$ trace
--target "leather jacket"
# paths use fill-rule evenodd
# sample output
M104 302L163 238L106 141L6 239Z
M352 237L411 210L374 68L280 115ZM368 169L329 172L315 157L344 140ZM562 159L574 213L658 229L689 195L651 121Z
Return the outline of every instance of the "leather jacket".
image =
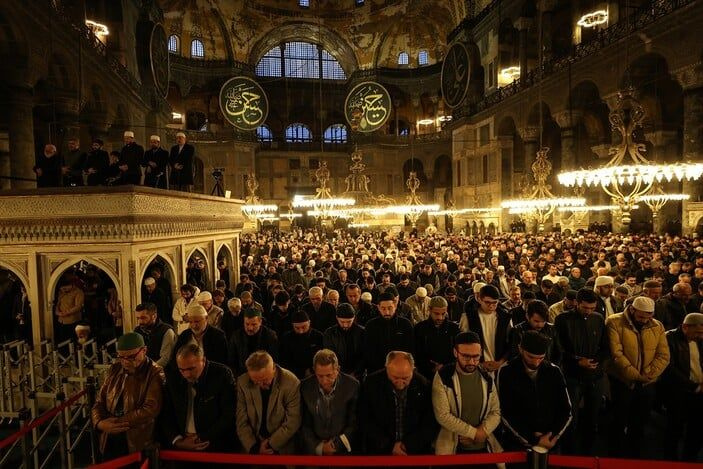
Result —
M93 426L97 427L98 423L105 419L117 416L129 423L129 429L126 434L129 452L141 451L154 441L154 428L156 419L162 407L163 397L164 373L161 367L147 357L142 365L131 375L124 372L120 362L113 364L108 373L103 384L97 394L96 401L91 414ZM105 433L100 433L100 448L103 453L109 435ZM121 399L122 405L122 416L115 415L117 403Z

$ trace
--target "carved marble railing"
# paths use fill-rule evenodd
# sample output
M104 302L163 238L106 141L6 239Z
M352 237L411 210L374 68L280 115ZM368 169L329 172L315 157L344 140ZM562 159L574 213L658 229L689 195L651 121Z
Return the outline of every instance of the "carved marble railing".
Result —
M133 186L107 187L53 188L4 192L0 194L0 244L45 244L52 241L78 243L101 242L129 242L222 233L240 229L244 221L241 211L241 200Z

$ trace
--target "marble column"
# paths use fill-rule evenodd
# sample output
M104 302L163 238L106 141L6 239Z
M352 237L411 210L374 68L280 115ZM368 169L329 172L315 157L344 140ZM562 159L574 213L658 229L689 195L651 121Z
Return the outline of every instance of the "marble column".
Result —
M514 26L519 32L519 55L520 77L522 87L526 87L525 80L528 69L527 47L528 39L528 29L532 23L533 19L525 17L520 17L515 21Z
M583 114L579 111L567 110L554 115L555 120L561 129L561 166L562 170L572 170L577 168L575 133L574 129L581 119Z
M533 126L528 126L520 129L519 132L524 144L525 158L525 173L531 176L532 172L531 166L536 157L536 153L539 148L539 135L540 131L539 127Z
M11 188L15 189L36 187L36 176L33 170L35 159L34 125L33 116L33 98L30 89L14 89L7 96L9 123L8 127L10 160L10 172L12 177L17 178L11 181Z

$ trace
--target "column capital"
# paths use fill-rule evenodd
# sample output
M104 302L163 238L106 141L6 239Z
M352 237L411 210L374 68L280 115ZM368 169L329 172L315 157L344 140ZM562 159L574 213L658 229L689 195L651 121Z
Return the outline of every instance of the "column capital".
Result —
M526 126L519 129L519 133L523 141L528 142L536 142L539 137L540 129L536 126Z
M514 27L520 31L525 30L526 30L532 25L534 21L532 18L526 17L518 17L514 22Z
M699 62L682 67L672 72L672 73L681 85L684 91L703 87L703 63Z
M567 110L553 114L553 117L559 126L563 130L568 128L572 128L579 124L583 116L583 112L579 110Z

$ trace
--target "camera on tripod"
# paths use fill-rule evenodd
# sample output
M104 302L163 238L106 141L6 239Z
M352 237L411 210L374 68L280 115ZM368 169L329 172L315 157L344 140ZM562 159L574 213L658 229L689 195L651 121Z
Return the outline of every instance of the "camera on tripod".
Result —
M212 175L213 178L217 181L221 180L223 178L224 174L225 168L213 168Z

